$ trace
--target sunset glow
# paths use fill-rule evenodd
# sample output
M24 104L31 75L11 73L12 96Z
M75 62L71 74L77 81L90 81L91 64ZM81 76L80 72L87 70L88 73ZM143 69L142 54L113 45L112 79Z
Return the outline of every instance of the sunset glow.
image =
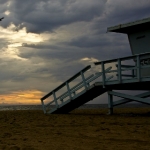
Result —
M68 0L64 1L60 0L55 1L51 0L41 1L37 0L36 1L13 0L7 0L9 1L2 0L0 7L1 12L0 21L0 105L7 104L40 104L40 98L57 87L88 65L91 65L91 70L102 69L99 67L96 68L94 62L127 56L131 55L131 52L128 41L128 37L124 34L106 33L108 27L121 23L130 22L133 20L138 20L150 17L150 1L140 1L140 3L136 3L130 0L122 1L116 0L112 1L108 0L94 0L96 1L88 0L74 0L70 1ZM115 64L111 65L114 69ZM47 101L51 100L50 96Z
M0 95L0 104L4 104L2 105L7 104L33 104L37 105L42 103L40 103L40 99L43 95L43 92L37 90L33 90L31 91L19 91L13 92L9 94Z

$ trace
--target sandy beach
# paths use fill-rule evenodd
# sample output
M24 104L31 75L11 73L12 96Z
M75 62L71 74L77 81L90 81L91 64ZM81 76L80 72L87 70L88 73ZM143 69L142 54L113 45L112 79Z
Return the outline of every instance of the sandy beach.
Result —
M107 109L79 109L75 110L68 114L50 115L44 115L41 110L27 110L5 111L0 111L0 150L64 150L114 150L149 150L150 148L150 108L114 108L114 115L107 115Z

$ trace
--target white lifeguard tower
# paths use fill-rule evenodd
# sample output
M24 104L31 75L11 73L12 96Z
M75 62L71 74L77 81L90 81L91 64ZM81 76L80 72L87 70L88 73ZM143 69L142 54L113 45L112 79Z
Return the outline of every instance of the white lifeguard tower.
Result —
M110 27L107 30L110 32L115 32L127 34L128 36L132 54L131 56L102 61L93 63L100 66L100 70L97 72L93 72L86 77L86 73L91 69L90 65L81 70L73 76L56 88L41 98L41 102L43 109L44 114L63 113L67 113L80 106L107 92L108 96L108 102L109 114L113 114L113 107L134 101L150 105L150 89L150 29L150 18L145 19L132 22L125 24L121 24L116 26ZM133 95L129 95L119 91L130 90L132 91L135 90L143 90L143 94ZM74 81L79 78L83 79L75 85L73 85ZM114 95L123 99L115 101L113 99ZM58 93L65 87L66 91L60 94ZM51 108L52 105L56 107ZM117 89L119 92L116 92Z
M133 55L138 54L145 53L149 53L150 51L150 18L146 18L146 19L139 20L137 21L131 22L124 24L120 24L116 26L110 27L106 30L109 32L114 32L126 34L128 35L129 42L131 49ZM147 55L142 58L140 59L141 65L149 65L150 63L150 55ZM149 68L147 69L142 69L141 74L143 76L149 76L150 74L150 70Z

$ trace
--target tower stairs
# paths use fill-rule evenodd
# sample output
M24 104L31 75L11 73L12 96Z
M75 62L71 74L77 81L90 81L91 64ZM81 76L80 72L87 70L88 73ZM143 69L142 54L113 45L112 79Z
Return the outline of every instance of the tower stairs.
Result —
M150 96L150 72L145 75L145 74L150 66L150 53L145 53L136 55L114 59L108 60L94 63L96 68L99 68L95 71L90 71L93 69L90 65L86 67L80 71L72 77L50 92L41 98L42 107L45 114L61 114L68 113L78 107L107 92L108 96L108 102L109 114L113 114L113 107L133 101L148 104L150 104L150 99L146 98ZM139 90L144 92L135 96L122 93L121 90ZM117 101L113 101L113 96L121 97L121 99Z

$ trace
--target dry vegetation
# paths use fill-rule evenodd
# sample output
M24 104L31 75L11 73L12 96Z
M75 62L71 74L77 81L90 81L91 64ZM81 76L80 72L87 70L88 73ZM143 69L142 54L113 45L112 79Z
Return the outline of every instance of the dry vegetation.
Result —
M44 115L42 111L37 110L27 111L0 111L0 150L64 150L100 150L127 150L150 150L150 108L116 108L114 111L114 115L110 116L106 115L108 109L91 109L73 110L70 114L62 115Z

